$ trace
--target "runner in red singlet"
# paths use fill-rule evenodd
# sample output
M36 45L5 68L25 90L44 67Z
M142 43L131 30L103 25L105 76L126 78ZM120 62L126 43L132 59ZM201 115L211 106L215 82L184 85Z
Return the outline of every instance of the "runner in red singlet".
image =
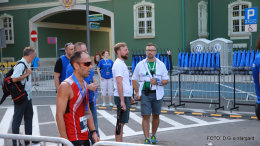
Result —
M90 56L84 52L76 52L71 56L70 61L74 69L74 74L70 77L63 81L59 87L57 93L57 102L56 119L59 132L61 137L67 139L72 142L74 146L90 146L88 135L88 130L92 131L92 137L95 142L97 142L100 140L97 135L91 111L89 108L87 86L86 82L83 81L84 77L88 77L90 73L91 68L92 68Z

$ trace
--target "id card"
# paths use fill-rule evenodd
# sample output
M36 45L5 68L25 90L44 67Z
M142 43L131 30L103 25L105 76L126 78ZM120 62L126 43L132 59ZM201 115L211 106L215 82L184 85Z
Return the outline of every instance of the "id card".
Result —
M87 119L84 115L83 117L80 117L81 133L87 132L85 131L88 131L87 120Z
M160 80L161 79L156 78L156 80L158 84L158 85L162 86L162 84Z

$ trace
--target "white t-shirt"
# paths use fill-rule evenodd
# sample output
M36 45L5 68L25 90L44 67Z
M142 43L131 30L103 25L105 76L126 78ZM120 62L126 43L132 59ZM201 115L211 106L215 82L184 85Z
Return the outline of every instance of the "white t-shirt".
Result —
M132 89L132 84L130 78L130 73L126 65L122 60L117 58L112 68L113 78L115 91L114 92L114 96L119 96L118 92L117 85L116 77L120 76L123 77L122 83L123 85L123 91L124 97L131 97L132 95L133 87Z

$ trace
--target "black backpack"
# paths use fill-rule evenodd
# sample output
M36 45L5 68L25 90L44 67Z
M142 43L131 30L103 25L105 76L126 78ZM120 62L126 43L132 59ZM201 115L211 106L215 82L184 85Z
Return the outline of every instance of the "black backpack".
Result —
M13 67L5 74L5 76L2 83L3 83L2 86L3 94L2 98L0 102L0 104L2 104L6 98L7 98L10 94L14 102L14 104L20 104L27 100L28 96L28 95L24 88L26 83L23 86L22 84L19 80L19 82L13 82L11 77L13 73L14 70ZM23 74L25 74L25 69L26 71L27 67L24 62L20 61L21 62L17 62L17 64L15 66L21 63L24 64L25 68L23 71ZM28 77L26 77L27 79L28 82Z

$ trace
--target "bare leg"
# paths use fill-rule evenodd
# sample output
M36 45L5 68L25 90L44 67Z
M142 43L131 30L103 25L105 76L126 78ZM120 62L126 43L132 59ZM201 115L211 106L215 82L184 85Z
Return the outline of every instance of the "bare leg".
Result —
M112 96L109 96L109 102L112 102Z
M159 115L153 114L152 115L152 133L154 136L158 128L160 120L159 119Z
M36 85L36 78L34 78L34 85Z
M150 123L150 115L143 115L142 126L145 138L149 137Z
M38 81L37 85L39 85L40 78L36 78L38 79Z
M121 128L120 135L117 135L116 132L116 127L115 130L115 134L116 142L123 142L123 137L122 139L123 131L123 126L126 124L124 123L119 123L121 124Z
M104 104L106 96L102 96L103 102Z

